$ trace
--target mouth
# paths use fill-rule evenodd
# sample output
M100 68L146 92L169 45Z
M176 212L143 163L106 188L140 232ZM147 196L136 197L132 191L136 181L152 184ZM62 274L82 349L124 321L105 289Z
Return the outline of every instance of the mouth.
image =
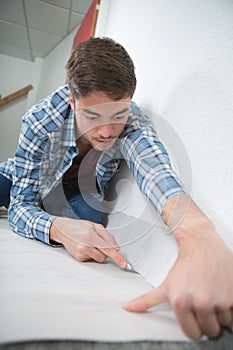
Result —
M96 142L100 145L105 146L107 146L105 147L110 146L115 142L116 138L113 138L109 139L96 139Z
M116 139L117 138L113 138L103 139L100 138L95 140L100 143L111 143L115 141Z

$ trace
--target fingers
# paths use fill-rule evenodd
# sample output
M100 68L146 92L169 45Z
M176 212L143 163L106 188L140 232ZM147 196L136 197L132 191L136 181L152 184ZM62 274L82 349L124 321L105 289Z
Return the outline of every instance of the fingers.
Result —
M201 337L202 333L210 337L216 337L220 331L220 327L215 313L210 301L204 299L198 302L198 304L196 300L195 304L192 296L182 295L171 299L171 304L176 314L177 319L183 332L189 337L193 339L197 339Z
M192 310L182 310L184 311L176 312L176 317L179 324L185 335L186 335L190 338L195 340L200 338L202 336L202 332L200 327L194 314Z
M116 243L115 239L111 239L110 240L111 236L103 227L98 227L98 234L93 230L90 234L89 240L90 244L77 244L76 249L79 255L77 260L81 261L87 261L86 256L88 256L90 261L90 258L98 262L104 262L107 257L111 258L120 268L125 268L127 264L126 260L116 249L111 247L112 242L115 247L117 243ZM108 242L99 235L100 230L103 236L108 238ZM86 258L83 260L83 255ZM106 231L107 234L103 232ZM100 226L102 225L97 225Z
M202 334L204 334L211 338L216 337L217 337L220 332L221 328L216 315L214 311L212 310L208 312L199 312L196 317L197 317L197 321L200 329L201 329Z
M199 312L196 314L198 324L203 334L204 334L210 337L217 337L220 331L220 327L221 327L219 323L216 315L214 311L213 310L205 311L206 310Z
M194 310L192 305L191 300L185 299L178 299L170 301L176 315L177 320L180 326L183 331L189 338L194 339L199 339L202 335L206 335L210 337L215 337L219 334L221 326L225 326L231 329L233 324L233 315L231 310L218 312L217 315L213 308L207 309L201 308ZM168 301L165 290L165 285L161 284L159 287L131 301L127 302L123 304L123 308L128 311L137 312L142 312L146 310L151 307L155 306Z
M76 256L75 258L79 261L87 261L92 259L96 261L101 263L105 261L106 257L110 257L119 267L124 268L126 267L127 263L126 259L116 251L114 249L110 248L101 248L86 246L80 246L80 245L76 247Z
M95 230L98 236L96 238L96 248L114 261L119 267L124 268L126 267L127 263L126 259L118 252L120 248L119 247L114 237L101 225L95 225Z
M62 233L63 237L61 241L66 248L69 253L73 256L79 261L86 261L92 259L99 262L103 262L106 258L106 257L110 257L120 268L126 268L127 262L123 256L119 252L120 249L114 237L100 224L96 224L89 221L68 219L58 221L59 226L58 229Z
M230 308L232 309L222 311L218 311L217 313L217 317L219 324L223 326L224 327L228 328L232 333L233 331L233 308Z
M176 317L183 332L189 337L193 339L199 339L203 335L213 338L218 336L221 330L221 326L225 326L232 330L233 320L233 315L231 310L227 310L221 311L216 312L216 308L210 304L196 305L194 306L192 301L188 298L179 298L176 300L171 300L171 304L176 314Z
M77 247L76 248L76 252L74 257L79 261L82 262L92 260L92 259L100 263L104 262L106 258L106 257L110 257L119 267L124 268L126 267L127 262L124 257L119 254L118 252L113 249L109 249L105 248L103 249L85 246L79 246Z
M223 310L215 312L214 307L212 310L206 311L202 311L196 312L196 316L199 327L201 330L201 332L209 337L214 337L218 336L221 330L221 327L226 327L232 331L233 331L233 313L231 309L225 310Z
M108 248L110 247L115 249L116 250L120 250L120 248L117 243L113 235L108 232L100 223L100 225L96 224L98 225L95 225L95 229L98 235L102 238L105 243L102 248Z
M128 311L138 312L142 312L153 306L154 306L158 305L167 301L167 297L166 297L164 288L163 284L157 288L133 300L125 303L123 304L123 308Z
M106 255L102 253L102 252L95 248L91 247L81 246L83 247L79 247L78 252L78 260L81 261L85 261L94 260L100 263L104 262L106 258Z
M112 248L99 248L99 250L103 252L106 256L110 257L120 268L126 268L127 262L126 260L119 252Z
M221 324L223 326L227 327L232 328L233 324L233 311L231 310L226 310L222 311L218 311L217 313L217 317L219 324Z
M171 306L174 310L176 317L181 328L185 334L189 337L193 339L199 339L203 335L213 338L218 336L221 330L221 326L225 325L229 328L232 321L232 315L230 310L216 312L216 307L211 300L202 296L202 299L199 298L198 302L191 296L183 295L178 297L170 299Z

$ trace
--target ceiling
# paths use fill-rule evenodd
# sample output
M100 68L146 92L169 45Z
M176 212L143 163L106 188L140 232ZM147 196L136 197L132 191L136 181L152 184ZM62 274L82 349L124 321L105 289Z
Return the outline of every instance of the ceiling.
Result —
M73 29L77 28L82 21L93 0L0 0L0 53L32 61L37 57L43 58L55 48Z

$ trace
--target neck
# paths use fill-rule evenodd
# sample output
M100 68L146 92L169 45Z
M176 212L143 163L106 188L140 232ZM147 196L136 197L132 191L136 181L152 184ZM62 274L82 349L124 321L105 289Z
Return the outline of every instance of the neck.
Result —
M92 149L92 145L86 140L81 136L82 137L79 137L76 141L76 145L79 151L79 155L82 157L83 157Z

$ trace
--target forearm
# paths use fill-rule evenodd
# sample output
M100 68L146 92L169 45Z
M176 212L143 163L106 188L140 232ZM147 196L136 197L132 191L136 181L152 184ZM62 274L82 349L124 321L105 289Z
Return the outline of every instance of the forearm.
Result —
M12 201L8 211L9 215L9 225L14 231L22 236L29 238L35 238L47 244L51 244L49 237L49 232L50 226L53 221L55 217L47 213L40 208L32 204L28 203L21 203L16 201Z
M183 194L171 197L166 203L163 208L162 217L166 225L170 228L174 235L178 244L185 240L189 238L198 239L204 239L213 238L214 236L220 240L220 237L218 236L213 224L210 220L198 207L193 201L190 196Z

